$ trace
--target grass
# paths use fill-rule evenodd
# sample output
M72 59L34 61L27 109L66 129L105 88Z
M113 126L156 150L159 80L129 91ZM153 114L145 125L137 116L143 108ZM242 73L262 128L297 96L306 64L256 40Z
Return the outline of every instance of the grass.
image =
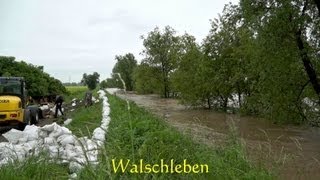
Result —
M88 89L87 86L65 86L68 91L72 93L79 91L87 90Z
M130 112L127 111L126 102L110 95L108 96L111 109L111 120L108 132L106 145L101 154L101 162L95 170L87 168L79 175L84 179L92 178L97 179L190 179L271 179L274 177L262 167L255 167L249 163L246 157L242 146L234 136L230 136L227 147L219 147L212 149L200 143L193 142L190 137L182 134L166 124L160 119L143 109L132 103ZM125 160L129 159L133 162L138 164L140 159L149 164L159 164L162 158L166 164L170 164L170 160L174 159L175 163L182 163L185 158L189 164L207 164L209 167L209 173L198 174L192 173L186 174L166 173L133 174L128 172L122 173L115 173L111 164L112 159L121 159Z
M6 165L1 167L0 170L0 179L5 180L28 180L33 179L31 180L53 179L68 179L68 169L66 165L59 164L54 160L52 161L47 155L43 154L39 156L32 156L28 158L24 161L19 162L17 161Z
M80 136L86 136L91 137L91 134L95 128L100 126L102 117L102 101L101 101L97 103L95 103L94 102L92 106L86 108L83 103L78 102L78 106L74 110L74 111L68 113L68 117L72 119L74 121L67 126L73 133L79 137ZM89 89L85 86L66 86L67 89L70 94L66 97L66 102L70 102L74 97L80 100L84 99L85 93ZM98 99L97 89L92 91L93 93L93 97L97 98Z
M73 121L66 127L69 128L75 135L80 136L86 136L91 137L91 134L95 128L99 127L101 123L102 115L102 101L97 102L99 103L95 103L91 106L86 108L83 106L78 107L78 108L71 112L70 111L68 115Z
M65 86L67 90L69 95L65 97L65 102L70 103L73 98L82 99L84 98L84 93L89 90L88 89L87 86Z
M232 132L229 139L226 147L217 147L213 149L191 140L192 138L182 134L171 127L161 120L142 108L138 107L134 103L130 103L131 109L128 111L126 102L114 96L108 95L111 112L111 120L107 134L107 140L105 146L100 150L99 159L99 164L96 166L86 166L78 175L78 179L273 179L274 177L262 167L256 167L249 163L244 153L244 149ZM0 168L0 179L67 179L68 168L64 165L60 165L45 158L36 158L32 157L23 162L17 162ZM199 174L155 173L137 174L113 172L112 159L122 159L125 161L129 158L133 163L138 163L140 159L149 164L159 164L162 158L166 164L173 158L176 164L181 163L185 159L191 164L207 164L210 172ZM92 133L92 129L100 125L101 117L101 103L99 103L89 108L79 108L73 116L74 119L69 128L73 128L73 132L79 135L84 134L86 131ZM85 116L92 117L92 120Z

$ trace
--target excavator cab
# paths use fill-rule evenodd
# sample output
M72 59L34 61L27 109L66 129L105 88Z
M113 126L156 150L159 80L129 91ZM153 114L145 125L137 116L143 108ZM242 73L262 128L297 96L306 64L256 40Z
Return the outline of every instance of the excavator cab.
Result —
M38 121L38 107L27 107L27 92L25 88L25 83L24 78L20 77L0 77L0 126L4 124L30 124L34 122Z

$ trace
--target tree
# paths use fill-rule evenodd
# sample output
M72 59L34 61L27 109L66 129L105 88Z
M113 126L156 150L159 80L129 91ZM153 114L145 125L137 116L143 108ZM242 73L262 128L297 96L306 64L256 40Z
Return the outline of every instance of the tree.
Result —
M0 76L9 76L24 77L24 78L26 82L26 89L28 90L28 94L31 96L40 96L51 95L62 94L67 92L65 88L60 81L52 77L48 74L43 71L43 66L36 66L22 61L20 62L15 61L15 58L13 57L0 56Z
M135 69L137 65L137 61L135 59L134 55L130 53L128 53L123 56L119 55L114 58L118 61L117 62L113 68L112 73L113 73L112 77L114 78L118 78L117 73L120 73L122 78L124 81L126 85L126 89L129 91L132 91L134 87L133 75L134 69ZM122 85L121 86L122 88Z
M161 72L158 68L154 67L151 66L146 63L143 62L139 65L138 65L134 72L133 79L134 77L135 85L135 89L138 93L143 94L156 93L160 94L161 92L161 86L160 88L161 82Z
M178 57L179 47L179 37L175 36L175 32L170 26L166 26L163 33L157 28L150 32L146 38L142 37L144 46L143 54L145 55L144 63L148 64L151 67L157 68L161 74L161 83L159 87L161 87L161 94L167 99L170 95L170 75L174 70L176 66L176 61Z
M274 0L258 1L242 0L240 3L241 11L244 20L244 24L255 34L256 48L259 59L254 62L256 69L260 70L256 90L251 99L255 101L252 105L260 106L260 113L267 115L269 119L294 122L300 122L306 119L302 107L302 99L307 96L319 98L320 87L318 80L318 76L315 70L319 67L317 52L319 49L319 43L318 38L320 33L319 28L319 17L316 13L316 5L311 3L311 1L291 0L278 1ZM310 93L310 88L314 89L314 93Z
M96 72L95 72L92 74L87 75L85 72L83 75L83 77L81 81L83 83L91 90L94 90L97 86L98 82L99 84L99 79L100 75Z
M180 46L181 46L181 50L179 58L177 61L177 69L173 72L172 77L173 86L175 91L179 92L182 102L185 103L195 105L202 105L207 103L209 109L211 108L210 97L211 93L210 91L212 84L207 81L208 67L204 64L206 63L201 48L196 42L194 37L188 34L181 37Z
M103 88L104 89L108 87L107 81L105 80L104 80L100 82L100 88Z

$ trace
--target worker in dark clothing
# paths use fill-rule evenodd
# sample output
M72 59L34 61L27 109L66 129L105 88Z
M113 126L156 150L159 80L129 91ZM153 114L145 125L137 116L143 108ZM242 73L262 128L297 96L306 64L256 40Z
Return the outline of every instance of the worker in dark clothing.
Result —
M56 104L55 115L54 117L57 118L58 112L59 109L62 115L64 115L62 111L62 109L63 97L59 95L59 96L56 97L55 106Z
M85 93L85 98L84 99L85 103L85 107L92 106L92 92L89 92L89 91Z

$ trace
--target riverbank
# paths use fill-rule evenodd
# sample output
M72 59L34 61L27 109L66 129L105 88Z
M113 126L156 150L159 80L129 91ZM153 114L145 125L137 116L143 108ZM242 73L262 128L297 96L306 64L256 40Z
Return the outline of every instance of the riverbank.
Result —
M278 125L263 119L247 116L242 116L235 114L227 114L210 110L189 108L180 104L177 99L165 99L155 95L138 95L130 92L125 95L117 92L118 97L131 100L156 115L163 118L165 122L182 133L188 135L196 141L204 143L211 147L218 145L223 145L226 141L229 131L229 124L233 124L236 128L238 133L238 137L245 145L247 157L253 162L258 165L262 164L267 167L272 171L276 169L281 179L320 179L320 169L319 162L320 156L319 152L320 144L320 128L300 126L284 125Z
M109 127L107 144L105 149L111 169L110 175L114 178L152 178L175 179L187 178L194 179L269 179L273 178L268 172L261 168L252 166L248 161L244 153L244 150L241 144L234 136L229 136L227 145L223 147L209 147L201 143L194 142L190 136L184 135L158 118L142 108L131 102L129 111L126 102L112 95L108 95L111 111L110 116L112 120ZM141 160L152 166L160 164L162 160L165 164L170 164L173 159L175 165L183 165L185 160L190 164L194 165L199 164L207 164L209 168L208 173L140 173L139 168L137 173L132 173L129 171L115 173L112 163L113 159L119 162L119 160L130 160L129 167L133 164L140 164Z

